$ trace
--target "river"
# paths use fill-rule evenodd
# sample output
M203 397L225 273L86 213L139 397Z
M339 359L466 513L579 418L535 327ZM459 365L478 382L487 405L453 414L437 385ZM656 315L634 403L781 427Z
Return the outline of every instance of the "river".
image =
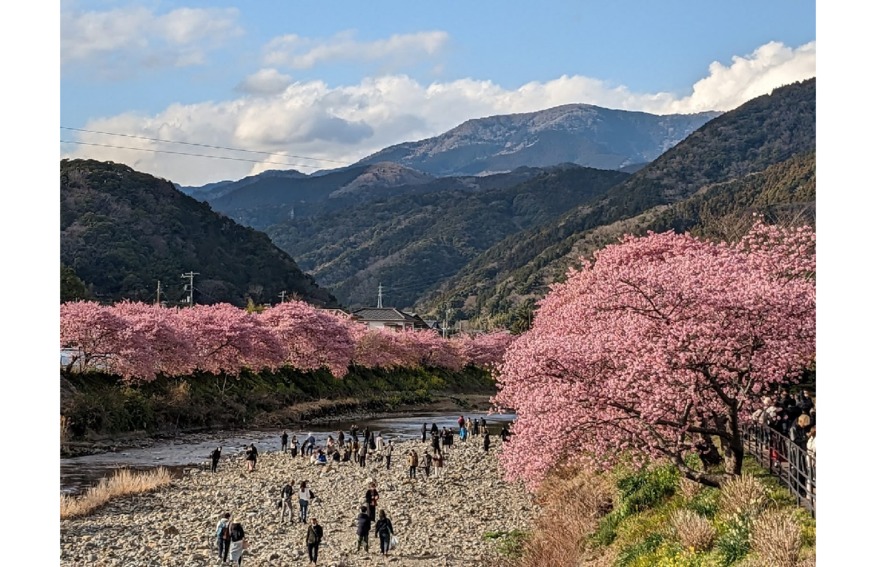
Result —
M147 470L163 466L178 474L186 467L205 465L212 450L221 445L223 458L242 453L246 446L254 444L260 453L280 451L280 438L284 430L259 430L218 431L204 434L182 434L176 439L156 441L147 447L122 449L118 451L60 459L60 489L62 494L79 494L119 468L129 468L135 470ZM384 439L408 439L420 437L423 423L430 429L433 422L439 427L457 428L457 420L460 414L442 413L413 413L402 416L325 423L307 428L287 428L290 439L296 434L300 443L312 432L319 445L324 445L329 434L336 438L340 429L347 435L352 424L356 423L361 431L367 427L374 432L380 432ZM512 414L488 414L484 412L471 412L462 414L473 419L484 417L496 441L502 424L511 422L516 416Z

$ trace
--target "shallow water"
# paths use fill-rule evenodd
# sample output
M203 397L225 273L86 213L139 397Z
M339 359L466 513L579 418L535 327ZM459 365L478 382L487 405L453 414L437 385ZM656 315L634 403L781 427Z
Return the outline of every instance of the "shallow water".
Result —
M223 462L226 457L243 453L245 447L253 443L260 453L279 451L282 430L218 431L205 434L180 435L177 439L156 442L148 447L124 449L120 451L60 459L60 488L62 494L78 494L119 468L146 470L161 466L169 468L172 473L181 473L182 469L194 466L209 467L209 454L218 446L222 447ZM315 425L308 429L286 429L291 440L293 435L297 436L300 444L311 432L317 438L317 444L324 444L330 434L336 439L338 430L343 430L346 437L352 424L356 423L361 431L368 427L371 431L380 432L384 439L410 439L420 437L423 423L430 429L433 422L440 428L451 427L456 431L459 414L413 413L398 417L376 418L353 421L343 421L327 424ZM514 414L489 415L483 411L462 414L473 419L484 416L496 442L502 424L514 420Z

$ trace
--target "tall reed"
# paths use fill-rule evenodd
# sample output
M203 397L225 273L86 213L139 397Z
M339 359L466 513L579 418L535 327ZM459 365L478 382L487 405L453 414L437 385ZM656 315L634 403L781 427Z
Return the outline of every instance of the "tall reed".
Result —
M136 472L129 469L119 469L111 476L103 479L96 485L88 489L84 494L77 496L62 495L60 499L61 516L62 520L88 515L114 498L136 494L151 492L159 488L170 484L172 480L170 473L163 467L150 471Z

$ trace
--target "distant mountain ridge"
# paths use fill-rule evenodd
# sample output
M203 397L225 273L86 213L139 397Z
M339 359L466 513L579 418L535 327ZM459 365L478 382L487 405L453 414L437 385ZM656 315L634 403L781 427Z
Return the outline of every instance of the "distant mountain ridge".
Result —
M601 169L618 169L628 166L652 161L705 123L721 114L713 111L686 115L655 115L642 112L609 109L587 104L570 104L535 112L495 116L469 120L441 135L416 142L407 142L388 147L359 161L354 166L389 161L438 176L459 175L479 175L513 170L521 166L544 167L566 162Z
M490 117L470 120L442 135L418 142L409 142L384 149L350 166L305 175L297 171L268 171L236 181L225 181L198 187L178 187L185 193L210 204L212 208L242 224L261 230L286 220L328 213L375 199L460 187L451 177L465 178L464 185L474 188L482 184L476 178L549 167L565 163L600 169L636 171L720 113L716 112L661 116L640 112L607 109L587 104L572 104L535 112ZM495 176L487 185L501 178Z

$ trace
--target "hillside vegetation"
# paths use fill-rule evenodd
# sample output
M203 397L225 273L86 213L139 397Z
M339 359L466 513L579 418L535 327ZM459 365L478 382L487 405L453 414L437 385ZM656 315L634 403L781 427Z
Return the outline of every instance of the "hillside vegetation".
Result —
M572 207L602 196L613 186L629 177L626 173L567 165L548 169L539 173L526 173L530 178L522 183L500 184L493 189L483 181L476 190L447 187L443 190L415 193L375 200L329 214L286 221L267 229L272 240L298 260L299 264L346 304L354 307L375 305L378 284L383 283L385 303L404 308L411 307L424 292L445 280L476 256L496 243L523 230L548 223ZM517 177L503 176L512 181Z
M721 489L705 487L679 478L673 467L655 463L641 471L619 466L609 473L600 474L572 466L559 470L548 479L536 494L542 509L531 533L494 534L503 540L509 567L540 567L546 565L578 565L582 567L781 567L815 566L816 521L802 508L797 506L792 495L752 459L746 458L742 476Z
M103 302L126 300L155 302L159 280L163 291L162 300L175 304L188 296L181 274L195 271L195 303L227 302L242 307L250 299L257 303L274 301L282 291L318 305L336 306L335 298L301 271L293 259L273 244L267 236L213 212L208 205L183 194L169 182L115 163L90 160L62 160L60 168L61 226L61 265L68 300L77 298L82 292L76 281L84 282L90 297Z

